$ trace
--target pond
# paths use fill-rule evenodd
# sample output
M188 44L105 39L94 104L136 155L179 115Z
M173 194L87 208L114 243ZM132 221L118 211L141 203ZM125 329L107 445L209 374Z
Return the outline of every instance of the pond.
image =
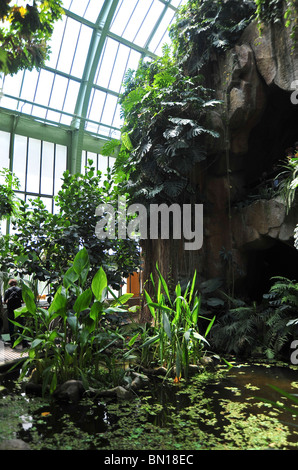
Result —
M187 383L183 381L177 384L157 378L152 381L130 401L118 401L114 399L85 398L77 404L60 404L51 400L29 397L24 394L20 385L16 385L16 376L11 374L2 375L0 390L0 441L15 438L23 440L34 450L153 450L157 451L172 450L176 451L197 450L241 450L298 449L298 437L297 418L292 411L285 411L260 400L262 398L288 405L296 412L295 404L271 388L269 384L274 385L292 394L298 394L298 374L296 366L261 364L236 364L229 370L221 367L214 371L197 374Z

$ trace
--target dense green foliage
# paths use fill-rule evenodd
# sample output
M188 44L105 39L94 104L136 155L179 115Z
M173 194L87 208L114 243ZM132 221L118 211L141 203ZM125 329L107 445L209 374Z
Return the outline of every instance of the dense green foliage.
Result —
M218 319L212 330L212 345L219 351L240 356L250 356L254 354L264 354L268 359L279 358L283 353L283 348L286 347L287 354L290 342L297 337L298 329L297 309L298 303L298 283L282 277L276 277L272 279L273 283L269 293L264 295L264 301L259 305L248 305L240 300L232 299L233 307L230 309Z
M14 174L13 174L7 169L3 169L0 171L0 175L3 179L3 184L0 184L0 220L7 218L13 215L16 210L17 204L17 200L15 194L15 190L19 188L19 181Z
M14 341L16 346L24 337L30 342L29 356L23 365L20 379L22 380L29 371L35 370L35 380L43 385L43 393L49 385L49 390L52 394L58 385L66 380L81 378L89 388L89 380L95 381L100 371L100 360L105 364L105 349L121 337L116 331L106 328L107 316L114 311L120 313L124 311L121 307L133 294L126 294L109 303L106 302L108 290L108 284L107 277L102 267L95 273L89 288L87 282L91 266L87 250L83 248L77 254L68 270L64 274L61 285L58 289L48 310L36 305L34 293L24 282L21 287L25 306L15 310L15 326L22 330L22 335ZM24 329L18 322L18 317L24 317L26 324Z
M84 246L89 254L91 267L90 276L94 274L100 266L104 269L113 288L119 289L123 282L123 278L134 272L139 265L140 259L136 242L129 239L98 239L95 232L96 223L99 219L96 215L96 209L98 205L108 203L114 205L116 214L118 210L117 188L112 183L110 172L103 182L101 172L96 172L93 166L87 166L85 174L70 175L68 171L64 173L61 190L55 200L57 208L56 214L50 213L45 207L41 199L37 198L29 203L20 200L18 211L12 222L14 231L10 236L5 237L6 249L2 254L1 263L1 270L10 272L20 276L29 275L32 280L44 281L49 284L55 284L60 283L62 275L75 255Z
M169 50L165 49L164 57L151 62L142 62L135 73L131 72L126 76L125 85L125 91L121 99L124 122L122 133L122 143L115 167L118 176L123 176L122 187L136 201L143 204L155 202L187 201L191 198L194 191L190 176L196 164L206 158L203 137L207 135L214 137L218 135L206 126L206 112L218 102L212 99L211 92L203 87L199 76L194 77L186 76L176 62Z
M187 2L180 10L176 20L170 30L170 34L174 47L174 51L179 62L184 64L189 73L197 73L209 59L212 52L216 51L221 52L232 46L236 43L244 29L252 19L255 9L255 5L253 1L247 1L229 0L227 1L199 0Z
M200 313L201 299L195 290L196 278L196 272L183 293L180 283L175 286L174 297L170 293L169 288L157 265L158 281L156 284L151 273L151 279L155 294L153 300L145 288L144 292L149 309L152 316L152 324L147 328L139 327L139 331L132 338L128 344L135 348L127 353L128 358L134 352L141 351L141 363L148 367L154 364L167 367L167 374L175 375L175 380L179 381L182 377L188 380L190 364L197 364L206 351L206 348L209 344L206 338L216 318L204 318ZM203 321L208 324L204 328L201 324L200 328L205 330L203 334L199 332L199 324ZM136 341L140 342L136 348Z
M9 74L13 74L22 69L29 69L38 68L43 65L49 54L50 50L48 44L53 32L54 23L62 17L62 0L35 0L32 6L24 2L24 6L17 6L10 0L0 0L0 20L2 24L0 28L0 71Z

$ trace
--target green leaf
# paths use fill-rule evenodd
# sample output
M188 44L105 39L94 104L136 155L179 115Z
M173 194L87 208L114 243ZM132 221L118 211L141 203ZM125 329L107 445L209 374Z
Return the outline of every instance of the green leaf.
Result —
M160 338L160 334L158 334L146 340L146 341L139 347L144 348L148 346L153 343L157 342Z
M192 334L192 336L196 339L200 341L202 341L209 345L209 344L205 337L201 335L197 332L194 331Z
M79 313L88 308L89 308L91 300L92 300L92 290L89 288L77 297L77 298L74 305L74 309L76 313Z
M159 276L159 278L161 282L165 293L169 301L171 305L172 304L169 292L168 287L165 280L162 275L158 267L158 264L156 264L156 268Z
M86 346L90 333L88 329L86 328L84 328L81 332L79 338L80 343L82 347Z
M79 274L76 273L73 267L72 267L68 269L63 278L63 284L66 289L69 287L74 285L75 283L79 278Z
M115 306L120 304L121 305L126 303L134 294L130 293L127 293L122 295L116 299L111 303L111 307L112 306L116 305Z
M95 275L92 281L91 287L93 293L95 297L98 301L102 301L104 299L106 292L108 284L107 283L107 279L106 275L104 271L101 267Z
M35 302L34 294L26 284L23 284L22 287L22 296L24 301L26 305L27 310L32 314L34 315L36 312L36 307L37 309Z
M165 312L162 312L162 316L163 324L164 329L170 341L172 338L172 334L171 327L168 316L167 315Z
M65 347L66 352L71 356L73 356L78 346L77 344L71 343L67 343Z
M38 346L44 342L44 340L37 338L38 339L34 339L31 344L31 349L35 349Z
M87 251L85 247L79 251L76 255L73 264L73 268L76 273L80 275L85 271L89 264L89 256Z
M75 332L76 332L76 331L78 324L78 320L76 316L72 315L72 316L67 317L67 322L71 328L72 331Z
M103 305L101 301L95 301L91 308L90 315L89 315L92 320L96 321L98 320L99 313L102 313L103 309Z
M62 287L59 287L50 306L48 310L50 314L55 313L57 313L63 316L66 314L67 300L67 298L61 292Z
M152 300L150 296L146 290L144 290L145 295L147 304L149 308L149 310L151 314L154 319L155 321L156 319L155 309L154 309L152 304L153 304Z

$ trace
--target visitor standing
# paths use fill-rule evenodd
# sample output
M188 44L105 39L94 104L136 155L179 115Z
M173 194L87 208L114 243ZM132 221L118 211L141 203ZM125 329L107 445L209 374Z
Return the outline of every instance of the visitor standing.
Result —
M9 287L5 292L4 297L4 302L7 306L7 314L9 327L10 341L11 346L13 346L14 340L13 341L14 331L14 324L11 322L14 321L14 310L22 306L22 292L21 288L16 284L18 284L16 279L10 279L8 283Z

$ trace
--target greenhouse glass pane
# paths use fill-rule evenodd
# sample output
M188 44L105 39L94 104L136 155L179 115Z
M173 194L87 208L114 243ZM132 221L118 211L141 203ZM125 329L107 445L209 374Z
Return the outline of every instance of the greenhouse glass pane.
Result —
M48 211L48 212L52 212L52 207L53 203L51 198L43 197L39 198L41 199L45 206Z
M156 22L160 16L164 9L164 5L157 0L151 2L151 3L147 2L149 7L146 15L143 20L139 25L139 28L134 40L135 43L141 46L145 46L148 39ZM145 8L142 6L142 10ZM131 29L131 24L130 27Z
M40 159L41 145L41 141L34 139L30 138L28 144L28 160L26 188L26 191L34 193L39 193L40 173Z
M167 43L170 44L170 39L168 34L168 30L169 26L173 20L174 18L175 13L173 10L169 9L166 12L151 41L150 40L149 48L151 51L158 55L162 55L162 48L163 44Z
M79 83L69 79L67 87L66 94L62 103L61 104L61 109L66 112L70 114L73 114L75 109L76 102L79 91L80 84ZM61 123L68 124L70 124L72 118L66 115L62 114L61 117Z
M34 71L25 71L24 76L22 88L20 97L25 100L33 102L35 96L37 83L38 83L39 76L39 72L36 70L32 70Z
M112 125L114 115L114 111L116 107L118 102L118 98L112 95L107 94L103 109L99 120L101 124Z
M53 143L43 142L42 149L42 153L41 176L41 193L46 194L53 195L53 188L54 180L53 182L54 168L54 155L55 147Z
M27 144L27 138L22 136L16 135L14 141L13 167L13 171L20 180L20 191L24 191L25 189L26 166Z
M104 0L84 0L86 1L78 0L63 0L63 7L70 10L74 13L87 19L90 21L95 21L99 14L104 3Z
M103 92L99 90L93 89L93 91L91 95L91 99L87 116L88 119L98 122L98 120L101 110L103 109L106 97L106 93Z
M60 50L60 46L62 42L63 38L63 36L65 33L65 26L67 18L65 15L64 17L55 24L55 27L50 42L49 40L49 45L51 49L51 53L47 62L46 61L46 65L52 68L56 68L59 58Z
M69 73L73 76L81 78L83 74L88 52L92 34L93 30L85 25L82 25L79 32L77 39L75 54L72 65Z
M12 76L7 75L4 79L3 84L3 92L4 94L13 96L18 97L20 94L23 76L24 71L19 71L16 75Z
M119 49L119 43L109 38L108 38L105 43L104 49L104 53L96 75L96 84L108 89L112 73L113 73L115 60Z
M66 169L67 161L67 147L60 145L56 144L55 159L55 164L54 185L54 194L56 195L61 188L62 182L61 177L62 179L63 174Z
M95 18L96 20L101 10L104 3L104 0L94 0L87 3L89 3L89 4L84 14L84 18L90 21L94 22Z
M99 155L98 158L98 170L102 172L102 177L103 181L105 179L104 176L106 175L108 166L108 158L104 156Z
M0 131L0 146L1 150L0 155L0 163L1 169L5 168L9 168L9 158L10 138L10 134L6 132Z
M140 0L121 0L119 4L116 12L113 19L110 30L114 33L120 36L123 36L130 20L136 7Z
M65 73L70 73L75 54L77 41L80 30L80 22L76 21L71 18L67 18L65 32L61 46L60 51L59 57L57 65L57 69Z
M37 104L43 105L44 106L48 106L50 99L51 90L53 85L53 81L55 76L54 73L45 70L41 70L40 72L38 81L36 91L34 98L34 102Z

